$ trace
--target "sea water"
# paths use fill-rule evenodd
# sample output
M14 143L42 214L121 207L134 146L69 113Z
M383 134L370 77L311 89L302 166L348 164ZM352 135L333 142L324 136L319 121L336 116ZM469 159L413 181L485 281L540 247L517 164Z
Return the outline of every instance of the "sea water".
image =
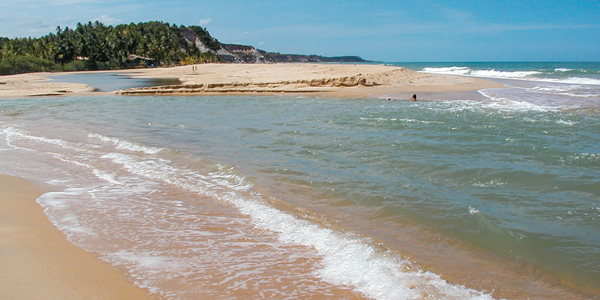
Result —
M553 64L547 67L501 64L478 66L458 64L409 66L423 72L450 73L470 71L462 75L477 76L479 71L502 72L497 78L507 87L478 91L482 97L448 100L400 101L283 96L138 97L104 96L7 99L0 101L0 173L23 177L43 184L48 192L38 199L51 221L75 243L121 269L133 282L166 299L231 298L296 299L300 298L345 299L492 299L498 298L591 299L600 297L600 104L600 85L595 84L598 65ZM538 72L580 72L567 76L539 76Z

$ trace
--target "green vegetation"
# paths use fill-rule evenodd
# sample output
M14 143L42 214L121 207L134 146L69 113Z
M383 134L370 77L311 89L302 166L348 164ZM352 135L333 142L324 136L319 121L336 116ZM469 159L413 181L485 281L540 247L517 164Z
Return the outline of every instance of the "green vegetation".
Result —
M256 49L251 46L228 44L222 44L210 35L206 29L199 26L178 26L163 22L152 22L124 24L115 26L106 26L97 21L84 24L78 23L75 29L57 27L56 31L40 38L19 38L11 39L0 36L0 75L47 71L111 70L116 69L159 66L186 65L208 62L264 63L283 62L366 62L359 57L353 56L333 57L272 53ZM217 54L218 50L228 50L223 53Z
M259 50L264 56L268 61L285 62L316 62L339 63L348 63L367 62L367 61L357 56L346 56L328 57L316 55L309 55L287 54L283 54L271 52L267 52Z
M5 75L25 73L36 72L41 72L54 71L56 66L54 62L44 59L36 57L26 56L22 56L11 56L4 58L0 60L0 75Z
M221 45L216 39L212 38L206 29L196 26L188 27L172 25L162 22L150 22L134 24L111 26L106 26L97 21L84 24L78 23L75 29L57 27L56 31L40 38L0 38L0 68L3 75L30 72L58 70L70 71L81 70L116 69L150 66L172 65L182 63L198 63L218 60L216 54L209 52L202 52L195 44L196 37L212 50L220 49ZM136 58L130 60L132 54Z
M189 26L188 28L194 32L195 33L196 33L202 43L210 49L214 51L218 51L222 46L216 39L212 38L206 29L203 28L199 26Z

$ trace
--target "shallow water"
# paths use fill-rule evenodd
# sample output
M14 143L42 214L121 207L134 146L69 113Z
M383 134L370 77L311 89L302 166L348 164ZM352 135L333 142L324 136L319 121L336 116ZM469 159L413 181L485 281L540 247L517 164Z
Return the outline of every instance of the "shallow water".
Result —
M172 78L133 78L121 73L107 72L91 72L89 73L81 73L49 76L50 79L58 82L81 83L85 84L97 90L97 91L108 92L131 88L156 86L180 84L181 83L178 79Z
M194 97L77 97L4 100L0 104L0 172L44 182L54 191L38 199L53 222L75 243L127 272L140 285L168 299L194 299L199 297L312 298L437 299L545 298L586 299L599 297L600 271L600 120L596 97L581 97L582 90L593 95L595 86L585 86L572 95L562 95L564 83L507 82L512 88L480 91L485 100L417 101L236 96Z

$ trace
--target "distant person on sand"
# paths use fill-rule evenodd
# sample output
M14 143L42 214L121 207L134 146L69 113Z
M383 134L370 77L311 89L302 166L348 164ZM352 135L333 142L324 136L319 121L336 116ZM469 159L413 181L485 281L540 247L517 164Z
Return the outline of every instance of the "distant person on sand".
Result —
M412 99L411 97L410 101L417 101L417 97L416 94L413 94Z

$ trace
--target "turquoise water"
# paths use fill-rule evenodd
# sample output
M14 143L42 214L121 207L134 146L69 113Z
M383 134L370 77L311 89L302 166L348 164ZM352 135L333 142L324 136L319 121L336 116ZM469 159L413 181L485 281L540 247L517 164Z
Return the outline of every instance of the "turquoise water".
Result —
M362 297L382 299L598 298L600 281L600 127L599 85L502 77L508 88L479 91L486 100L394 101L274 96L155 97L81 97L2 100L0 104L0 172L44 182L54 190L39 200L54 223L76 243L124 270L140 284L170 300L215 296L238 298L240 293L286 298L310 297L343 298ZM569 69L574 65L553 65L545 69ZM516 64L510 72L531 71ZM506 65L494 64L492 68L508 72ZM476 69L474 65L452 65L448 67ZM438 73L445 65L429 64ZM491 67L479 64L481 71Z

